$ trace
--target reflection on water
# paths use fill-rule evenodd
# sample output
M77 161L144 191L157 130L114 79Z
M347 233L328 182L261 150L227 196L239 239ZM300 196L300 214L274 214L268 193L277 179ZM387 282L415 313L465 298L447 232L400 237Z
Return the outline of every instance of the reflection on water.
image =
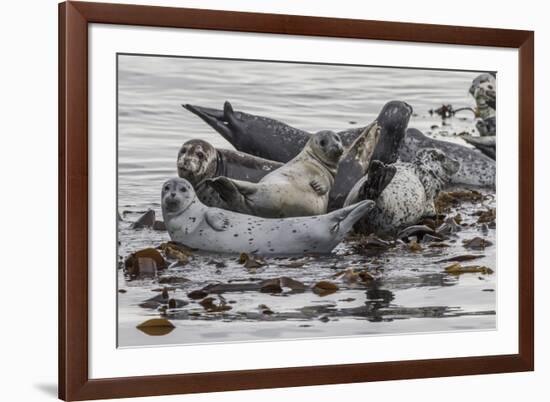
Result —
M353 250L351 241L342 243L331 256L290 259L267 259L267 265L250 271L238 263L235 256L223 256L195 253L188 264L170 269L162 275L179 279L173 284L159 284L157 279L127 280L119 269L119 320L119 346L262 340L290 338L485 329L495 328L495 275L468 274L458 277L443 273L441 259L466 253L480 255L475 264L495 268L495 246L479 251L464 250L461 240L481 235L474 213L479 209L496 206L493 198L474 204L465 204L458 209L463 217L463 230L443 249L424 248L421 252L413 253L403 246L381 253L357 255ZM165 180L176 175L175 160L180 145L191 138L203 138L218 147L232 148L225 140L199 119L181 107L182 103L221 108L225 100L231 101L235 109L275 118L308 131L327 129L339 130L372 122L385 102L396 99L408 102L416 111L409 125L450 141L462 141L452 134L474 130L473 117L467 111L443 123L427 111L446 103L458 107L474 105L468 94L469 84L478 73L339 66L330 66L156 57L119 56L118 209L125 220L119 224L119 254L122 258L139 249L156 246L170 239L164 231L130 229L130 223L146 210L153 209L160 218L160 187ZM227 291L211 294L216 304L225 302L231 309L209 314L198 300L191 300L186 294L212 284L243 284L252 289L264 280L284 276L295 279L306 285L306 291L284 290L280 293L264 293L257 290ZM137 324L160 315L159 309L138 307L167 285L170 297L186 303L165 313L177 328L163 336L150 336L137 330ZM333 278L335 274L349 268L370 270L375 279L365 285L349 284ZM337 283L339 291L322 297L310 291L309 287L322 279ZM495 233L491 228L485 237L495 244Z

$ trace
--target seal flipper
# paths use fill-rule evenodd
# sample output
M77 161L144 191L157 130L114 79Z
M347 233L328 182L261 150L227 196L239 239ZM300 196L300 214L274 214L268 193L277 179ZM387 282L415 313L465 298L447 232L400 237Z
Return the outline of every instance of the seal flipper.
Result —
M209 226L213 229L217 231L225 231L229 227L230 221L228 217L220 210L213 209L209 209L204 213L205 220Z
M392 180L396 173L396 167L392 165L387 165L382 162L377 160L374 160L370 162L367 174L367 178L359 190L359 195L360 199L369 200L376 200L382 192Z
M325 195L329 190L329 189L326 185L322 183L318 180L316 179L312 179L309 184L318 195L321 196Z
M208 185L216 191L224 201L231 203L235 202L242 203L247 196L256 192L257 190L253 183L246 182L244 181L232 180L226 177L221 176L211 179L207 179L203 182Z
M230 142L234 137L234 133L228 125L225 119L225 112L220 111L215 109L208 108L187 104L182 104L182 107L196 115L219 133Z
M232 106L230 102L226 100L224 103L223 115L225 120L231 128L236 129L237 129L238 125L238 121L234 113L233 107Z

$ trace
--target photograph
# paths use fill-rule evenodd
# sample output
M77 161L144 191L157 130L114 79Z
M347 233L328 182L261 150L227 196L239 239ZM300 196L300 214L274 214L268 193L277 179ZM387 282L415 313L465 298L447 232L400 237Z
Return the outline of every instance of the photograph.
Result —
M116 53L117 205L112 206L117 225L117 344L119 348L198 344L496 330L499 313L497 309L496 89L498 72L410 68L379 65L322 64L279 60L253 60L148 54Z

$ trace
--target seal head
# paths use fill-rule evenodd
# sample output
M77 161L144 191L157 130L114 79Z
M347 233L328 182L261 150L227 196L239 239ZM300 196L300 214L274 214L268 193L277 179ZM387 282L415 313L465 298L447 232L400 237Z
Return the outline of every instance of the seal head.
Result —
M418 176L424 187L428 199L433 199L450 179L453 175L457 173L460 167L460 163L456 160L452 158L442 151L434 148L427 148L418 151L414 163Z
M383 163L388 164L396 162L399 156L399 148L405 136L409 121L413 111L412 107L405 102L399 101L391 101L386 103L380 112L375 122L379 130L379 138L372 154L369 160L377 160Z
M217 151L212 145L205 141L198 139L194 139L186 142L182 145L178 153L177 162L177 166L178 176L187 180L194 186L195 186L203 180L214 176L217 169Z
M191 184L184 179L174 178L165 182L162 188L161 197L161 201L162 209L165 221L166 221L168 217L180 214L188 209L196 200L196 194Z
M340 136L334 132L329 130L323 130L314 134L306 146L308 154L317 159L324 165L331 170L334 170L334 174L339 161L344 151L344 148Z

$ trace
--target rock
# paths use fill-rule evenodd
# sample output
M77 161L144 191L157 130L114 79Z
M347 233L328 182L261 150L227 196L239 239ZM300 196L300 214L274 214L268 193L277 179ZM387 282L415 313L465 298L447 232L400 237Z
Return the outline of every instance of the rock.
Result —
M495 271L487 267L483 266L462 266L458 262L449 266L444 269L446 273L454 275L458 275L466 273L472 273L491 274Z
M325 281L320 281L315 284L312 289L313 292L321 297L334 293L339 290L339 287L335 284L331 282Z
M136 221L131 224L130 228L134 229L151 228L152 228L155 222L155 214L154 210L150 209L146 212Z
M208 294L208 293L203 290L196 290L189 292L187 295L190 299L197 300L205 298Z
M146 276L151 277L156 275L157 271L165 269L167 265L166 262L162 256L156 249L151 248L147 248L136 252L127 257L124 263L125 271L131 278L144 277Z
M137 328L148 335L153 336L160 336L165 335L171 332L175 327L171 322L163 318L154 318L156 319L151 319L144 322L138 325Z
M492 242L489 241L480 237L474 237L473 239L467 240L463 240L463 246L466 248L476 249L479 250L492 245Z

